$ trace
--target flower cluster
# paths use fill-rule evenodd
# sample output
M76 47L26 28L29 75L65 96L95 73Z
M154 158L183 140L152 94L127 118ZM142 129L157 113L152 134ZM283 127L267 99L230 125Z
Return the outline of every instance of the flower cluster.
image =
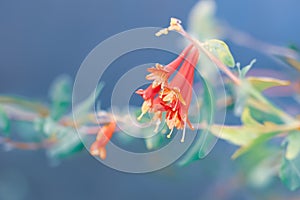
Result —
M165 113L165 121L169 129L171 130L167 137L170 138L174 128L183 129L183 135L181 141L182 143L184 141L186 124L192 129L194 128L188 118L188 111L192 96L192 90L194 79L195 65L196 67L199 57L199 51L193 44L184 49L178 57L173 61L165 66L158 64L154 67L148 69L149 75L147 75L145 79L153 81L151 85L144 90L142 88L135 92L143 97L144 101L141 110L141 114L138 118L139 121L147 112L154 114L152 120L156 121L156 127L155 131L157 131L162 119L163 113ZM170 80L169 80L174 73L176 75Z

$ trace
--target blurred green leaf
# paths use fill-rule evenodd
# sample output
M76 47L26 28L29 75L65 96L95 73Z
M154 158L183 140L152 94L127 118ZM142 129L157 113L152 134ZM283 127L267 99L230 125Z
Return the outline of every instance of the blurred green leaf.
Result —
M48 137L52 136L53 135L57 134L57 132L58 132L60 128L56 122L52 118L48 117L43 120L41 126L42 124L42 132ZM38 121L37 122L38 124Z
M300 53L298 46L294 44L290 44L292 45L289 45L289 49L291 49L296 56L294 56L295 58L285 56L281 55L276 55L278 56L274 55L277 57L285 63L299 71L300 71L300 63L299 58L300 60L300 56L299 51Z
M71 105L72 89L72 82L70 77L65 75L62 75L57 78L52 85L50 89L50 96L52 103L51 113L51 117L55 120L57 120L67 112Z
M225 42L220 40L214 39L210 39L212 40L207 40L205 43L206 48L210 51L214 53L223 63L224 64L230 67L234 67L235 66L235 62L233 57L231 53L229 48Z
M200 118L201 116L200 122L203 122L208 124L208 126L213 123L216 110L215 111L216 105L216 100L213 88L211 84L203 77L202 80L204 92L203 95L203 103L201 108L200 109ZM209 126L207 129L202 130L201 134L197 133L199 136L199 138L196 138L199 142L197 146L198 150L198 158L201 159L205 157L211 150L215 144L217 137L212 134L209 130Z
M161 147L162 142L163 144L164 135L159 132L160 133L158 133L155 135L149 138L145 138L145 140L146 146L148 150L153 150L158 148Z
M287 86L291 83L288 81L286 81L272 78L268 77L247 77L247 79L252 85L255 89L261 92L269 88L279 86Z
M195 141L184 155L180 161L178 163L179 166L184 166L192 162L193 161L198 160L206 156L213 147L214 144L217 139L217 137L211 134L208 130L210 128L206 128L201 131L201 133L197 130ZM213 90L209 83L202 77L201 78L203 85L204 92L202 96L203 96L203 101L202 106L200 110L200 118L201 116L200 122L205 122L203 123L209 124L213 123L214 116L215 110L215 96L213 92Z
M86 99L78 105L75 107L74 111L73 111L76 116L82 116L89 113L90 111L90 110L95 103L96 98L98 97L104 86L104 83L100 83L97 87L95 91L95 93L93 93Z
M261 124L254 119L251 115L250 108L248 107L246 107L243 112L241 118L241 120L243 124L249 126L247 125L254 126L261 126Z
M221 34L219 23L217 20L215 15L216 11L216 3L217 2L208 0L210 1L204 0L206 1L200 1L195 5L190 13L189 20L189 30L188 32L192 33L197 36L201 40L209 38L220 38L222 33Z
M258 136L256 138L240 148L232 155L232 158L235 159L240 156L262 144L268 141L279 133L281 133L281 131L279 129L277 132L277 126L274 124L270 123L269 122L267 126L266 124L262 127L259 128L265 130L263 131L256 130L256 134L258 134Z
M277 176L280 167L280 163L282 156L282 152L279 146L273 145L268 145L262 144L258 145L250 151L247 152L244 156L239 158L237 161L241 166L243 172L246 176L248 182L253 186L259 188L265 187L269 185L274 177Z
M279 176L284 184L291 190L295 190L299 188L300 186L300 156L298 155L295 159L291 160L285 159L287 158L283 157L280 169Z
M4 136L9 136L10 128L10 122L9 118L7 114L3 108L4 107L0 106L0 130L6 135Z
M247 105L247 102L250 97L250 90L251 86L248 82L243 79L241 79L241 85L237 86L233 86L234 88L235 103L234 104L234 113L236 116L240 116L244 110L244 109Z
M68 129L59 140L59 141L48 150L48 154L50 157L51 158L61 159L63 158L68 157L80 151L84 148L84 146L82 142L76 132L76 130Z
M241 63L237 63L236 65L238 70L238 72L241 82L241 84L237 86L238 85L229 85L234 95L235 100L234 103L234 113L236 116L240 116L247 105L247 103L251 96L252 87L249 81L245 80L245 77L248 72L256 61L256 59L253 59L250 63L250 64L246 66L241 69L240 64Z
M70 131L70 127L64 126L60 124L56 121L50 117L46 117L48 118L38 118L34 120L33 124L34 130L43 134L46 138L54 137L58 139L59 139L65 136L65 134L69 132Z
M267 121L272 122L276 124L282 124L283 122L281 118L277 115L272 112L263 105L258 101L254 99L250 99L249 102L249 104L247 108L249 109L252 117L253 118L258 122L262 124Z
M244 146L248 144L258 137L258 136L261 131L261 127L249 126L234 126L216 125L211 125L210 130L214 135L231 143L240 146Z
M16 96L0 96L0 103L9 105L14 106L23 110L26 111L30 110L31 111L37 112L41 115L43 116L47 116L49 113L48 108L39 102L30 100Z
M287 139L287 143L286 154L285 153L286 159L291 160L295 159L299 154L300 152L300 131L294 131L290 133L289 133L286 139Z

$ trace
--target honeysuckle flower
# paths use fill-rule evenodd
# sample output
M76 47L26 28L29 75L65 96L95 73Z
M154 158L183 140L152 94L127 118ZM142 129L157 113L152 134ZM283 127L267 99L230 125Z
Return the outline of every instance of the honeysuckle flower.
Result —
M144 114L148 112L148 110L152 107L154 99L154 97L158 94L161 89L161 86L159 85L155 87L154 88L151 84L146 90L140 89L137 91L135 92L138 94L142 96L144 100L144 102L142 106L142 112L138 119L139 121L143 116Z
M139 89L136 93L142 96L144 102L141 109L142 113L138 118L139 121L146 112L155 114L151 120L156 121L156 126L155 131L157 131L159 126L162 121L162 113L166 113L165 117L165 121L169 129L171 130L167 137L170 138L174 128L183 129L183 135L181 141L184 141L186 125L193 129L193 127L188 118L188 111L191 101L195 67L199 58L199 50L193 45L188 45L174 61L165 66L158 64L151 68L147 68L150 74L146 76L146 79L154 81L146 90ZM180 68L171 81L169 80L178 68ZM171 24L175 25L175 22Z
M169 78L173 73L179 66L180 64L191 49L194 46L190 45L182 51L182 53L172 62L165 66L162 65L157 63L155 67L151 68L148 68L148 72L150 72L150 74L146 76L146 79L149 80L153 80L152 87L157 87L155 86L161 85L161 88L164 88L165 84L166 85Z
M116 127L116 123L115 121L111 121L106 125L99 129L96 139L96 141L91 145L90 149L90 153L94 156L99 156L103 161L106 157L106 149L105 147L110 140L115 131Z

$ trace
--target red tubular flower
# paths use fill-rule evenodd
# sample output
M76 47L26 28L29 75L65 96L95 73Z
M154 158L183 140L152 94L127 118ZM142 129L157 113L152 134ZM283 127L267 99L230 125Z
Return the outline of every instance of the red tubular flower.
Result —
M116 126L116 122L114 121L111 122L99 129L96 140L91 146L90 149L90 153L94 156L98 156L102 159L104 160L106 157L106 151L105 147L110 140L112 136L115 131Z
M157 126L155 130L156 131L162 119L162 113L166 111L166 118L165 120L169 129L171 130L167 136L169 139L174 128L183 129L183 136L181 141L184 141L186 123L192 130L193 127L188 119L188 111L191 101L195 67L199 58L199 51L192 44L184 49L180 55L172 62L165 66L158 64L154 67L147 70L151 73L145 78L154 82L145 90L138 90L136 93L141 95L144 100L142 107L142 114L137 118L140 119L145 113L150 112L154 113L153 120L157 121ZM180 69L170 83L169 82L170 77L181 64Z
M146 90L140 89L137 91L135 92L140 95L141 95L144 100L144 102L142 106L142 112L138 119L139 121L143 116L144 114L148 112L148 110L152 107L153 103L153 101L155 97L159 92L161 90L161 86L159 85L155 87L154 88L151 84Z
M193 45L190 45L182 51L180 55L172 62L165 66L165 67L159 64L156 64L156 66L151 68L148 68L148 72L149 70L150 74L146 76L147 81L148 80L153 80L153 82L147 89L143 90L142 88L135 92L140 95L141 95L144 100L144 102L142 106L142 112L138 119L139 121L143 116L144 114L148 112L150 108L152 108L154 99L161 90L162 89L168 84L168 80L169 78L180 65L183 60L193 47Z

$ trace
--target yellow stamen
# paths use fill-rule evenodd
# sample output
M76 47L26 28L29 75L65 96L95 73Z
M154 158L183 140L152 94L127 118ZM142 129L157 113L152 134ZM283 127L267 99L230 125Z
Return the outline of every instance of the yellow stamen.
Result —
M175 30L176 31L181 31L182 29L181 22L180 20L175 18L171 18L170 21L170 26L167 28L162 29L155 34L158 37L162 35L167 35L169 31Z
M187 124L185 120L182 136L181 141L182 144L184 142L186 133L186 124Z
M144 115L145 114L147 113L151 106L151 101L149 100L145 101L144 102L141 109L142 113L141 112L140 116L136 119L140 121Z
M169 25L168 30L173 30L180 31L182 29L181 22L179 19L175 18L171 18L170 21L170 27Z
M161 120L157 120L156 123L156 128L154 130L155 133L159 132L158 131L160 123L161 125Z
M170 139L174 128L172 128L170 132L167 136L167 138L169 138Z
M167 35L168 33L168 28L163 28L165 29L162 29L155 34L158 38L160 36L163 35Z

